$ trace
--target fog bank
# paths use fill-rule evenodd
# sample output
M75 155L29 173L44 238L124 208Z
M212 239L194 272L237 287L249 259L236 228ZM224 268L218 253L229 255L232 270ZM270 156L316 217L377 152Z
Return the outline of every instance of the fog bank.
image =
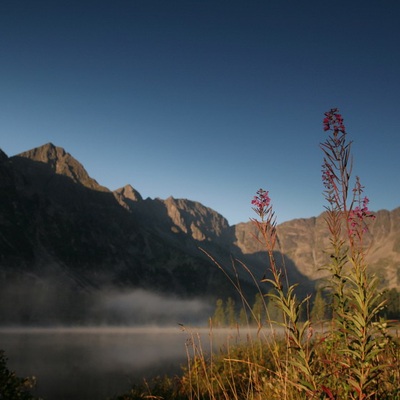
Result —
M96 312L98 316L104 323L111 324L122 324L135 325L152 324L195 323L206 322L212 311L210 306L200 299L182 299L172 296L163 295L141 289L134 289L136 290L113 291L102 294L97 304L97 308Z
M79 325L83 326L94 325L121 325L125 326L148 325L175 325L179 323L190 324L206 323L212 312L210 305L202 299L182 299L172 295L156 293L142 289L122 289L110 288L102 290L82 290L53 278L25 277L0 282L0 325L5 326L15 325L32 326Z

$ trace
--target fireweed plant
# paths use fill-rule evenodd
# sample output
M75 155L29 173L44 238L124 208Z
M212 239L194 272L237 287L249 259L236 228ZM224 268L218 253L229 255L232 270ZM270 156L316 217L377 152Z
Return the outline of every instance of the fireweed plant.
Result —
M285 274L284 268L278 267L274 252L277 241L276 219L268 192L260 188L252 201L253 209L260 219L251 219L261 235L261 239L264 243L269 257L270 270L272 277L263 279L262 282L271 285L274 291L267 295L269 298L282 313L282 318L283 322L278 324L284 327L288 353L283 363L279 369L285 373L279 375L284 383L289 382L300 391L310 395L317 392L317 384L312 369L311 362L313 353L308 343L309 336L311 332L310 320L300 324L300 317L302 305L310 299L308 297L299 303L295 293L296 284L289 285L284 278Z
M390 353L393 343L387 333L387 324L379 319L378 315L385 303L377 287L378 282L376 276L369 276L367 271L365 237L368 232L368 223L376 217L368 209L368 198L363 195L363 188L358 177L351 192L349 188L352 168L351 143L347 141L347 134L343 119L336 108L324 114L323 129L329 136L320 146L324 154L322 177L325 198L327 202L325 218L330 237L329 262L322 267L328 272L328 289L332 297L332 319L327 332L314 332L310 318L300 323L301 307L308 302L309 296L300 302L295 296L295 286L285 283L285 267L279 267L274 255L274 249L277 242L276 220L268 192L260 188L251 203L258 218L251 219L258 231L269 256L269 277L262 281L273 286L273 292L267 295L275 304L282 314L288 355L280 361L280 367L285 373L281 376L295 391L285 391L285 398L375 399L398 398L398 389L390 377Z
M337 109L332 109L324 115L324 131L329 132L329 136L320 146L324 153L324 160L322 170L322 178L325 189L324 193L327 202L325 219L329 230L331 246L330 262L324 268L329 272L333 299L332 339L338 343L337 352L338 372L344 378L339 389L350 398L361 399L376 397L384 385L381 380L383 373L389 366L383 364L381 356L389 344L385 322L379 321L378 314L386 304L377 288L378 282L377 277L369 275L367 271L366 255L367 251L364 241L365 236L368 232L368 222L376 218L368 209L368 198L363 195L363 187L358 176L349 199L349 183L352 168L351 147L352 142L346 142L347 135L343 120Z

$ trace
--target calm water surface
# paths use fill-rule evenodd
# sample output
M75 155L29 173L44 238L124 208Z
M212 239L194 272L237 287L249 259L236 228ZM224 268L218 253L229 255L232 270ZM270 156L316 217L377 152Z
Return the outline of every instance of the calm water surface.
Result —
M97 328L0 328L0 349L5 350L9 368L16 371L18 376L36 376L38 384L34 394L48 400L99 400L121 394L129 390L133 383L143 382L143 378L150 379L155 376L180 374L181 366L187 362L186 349L192 349L192 338L202 337L202 347L207 351L210 342L208 330L182 331L179 327L167 328ZM221 346L225 340L235 341L236 330L224 330L218 341L213 337L214 344Z
M186 354L185 345L188 335L177 328L33 328L9 329L0 329L0 349L5 350L9 368L16 371L18 376L36 376L38 384L34 394L49 400L55 399L94 400L104 399L127 391L133 383L159 375L179 373L181 365L186 362Z

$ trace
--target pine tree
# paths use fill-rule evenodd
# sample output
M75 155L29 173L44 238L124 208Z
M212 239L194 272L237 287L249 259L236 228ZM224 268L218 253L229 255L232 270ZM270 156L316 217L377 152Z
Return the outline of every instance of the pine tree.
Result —
M234 300L230 297L227 299L225 311L226 319L227 324L232 327L236 325L236 321L235 304Z
M239 314L239 324L242 326L246 326L248 323L248 319L246 311L247 310L243 307L242 307Z
M257 293L255 297L254 306L253 304L252 310L252 314L253 320L257 325L262 324L265 320L265 307L263 299L261 293Z
M400 293L394 288L393 288L386 292L384 296L387 301L386 306L382 313L383 314L385 315L385 318L392 319L399 319L400 317Z
M225 326L225 321L226 323L225 317L225 313L222 299L218 299L216 302L216 307L213 318L212 319L213 325L216 327L220 327Z
M267 311L267 317L268 321L277 322L282 322L283 318L282 312L276 305L273 299L270 295L275 295L275 292L272 288L268 293L266 297Z
M324 320L326 316L326 302L322 294L322 290L319 288L316 293L314 300L313 306L311 310L310 317L312 321L316 322L320 322Z

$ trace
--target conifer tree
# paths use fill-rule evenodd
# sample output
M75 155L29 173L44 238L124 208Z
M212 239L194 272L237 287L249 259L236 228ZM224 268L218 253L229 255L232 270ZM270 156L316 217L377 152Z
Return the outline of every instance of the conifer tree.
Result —
M312 321L316 322L320 322L325 319L326 315L326 303L324 298L322 294L322 289L318 288L316 293L310 315Z
M229 326L235 326L236 324L235 301L234 303L234 301L230 296L227 300L226 304L225 313L226 317L226 321Z
M246 310L243 306L240 310L239 317L239 324L242 326L246 326L248 323L248 319L247 315Z
M225 326L226 321L225 316L225 312L224 308L223 301L222 299L218 299L216 302L216 307L213 318L212 317L213 325L216 327L220 327Z
M255 299L254 304L252 308L253 320L257 325L262 324L265 320L265 307L262 295L258 292L255 297Z
M388 300L387 301L385 308L382 313L383 314L384 314L386 318L391 319L399 319L400 317L400 293L394 288L393 288L391 289L385 293L384 298Z
M278 322L282 322L283 318L282 313L276 305L273 299L270 295L274 294L274 292L272 288L268 293L266 297L267 299L266 303L267 305L267 318L269 321Z

